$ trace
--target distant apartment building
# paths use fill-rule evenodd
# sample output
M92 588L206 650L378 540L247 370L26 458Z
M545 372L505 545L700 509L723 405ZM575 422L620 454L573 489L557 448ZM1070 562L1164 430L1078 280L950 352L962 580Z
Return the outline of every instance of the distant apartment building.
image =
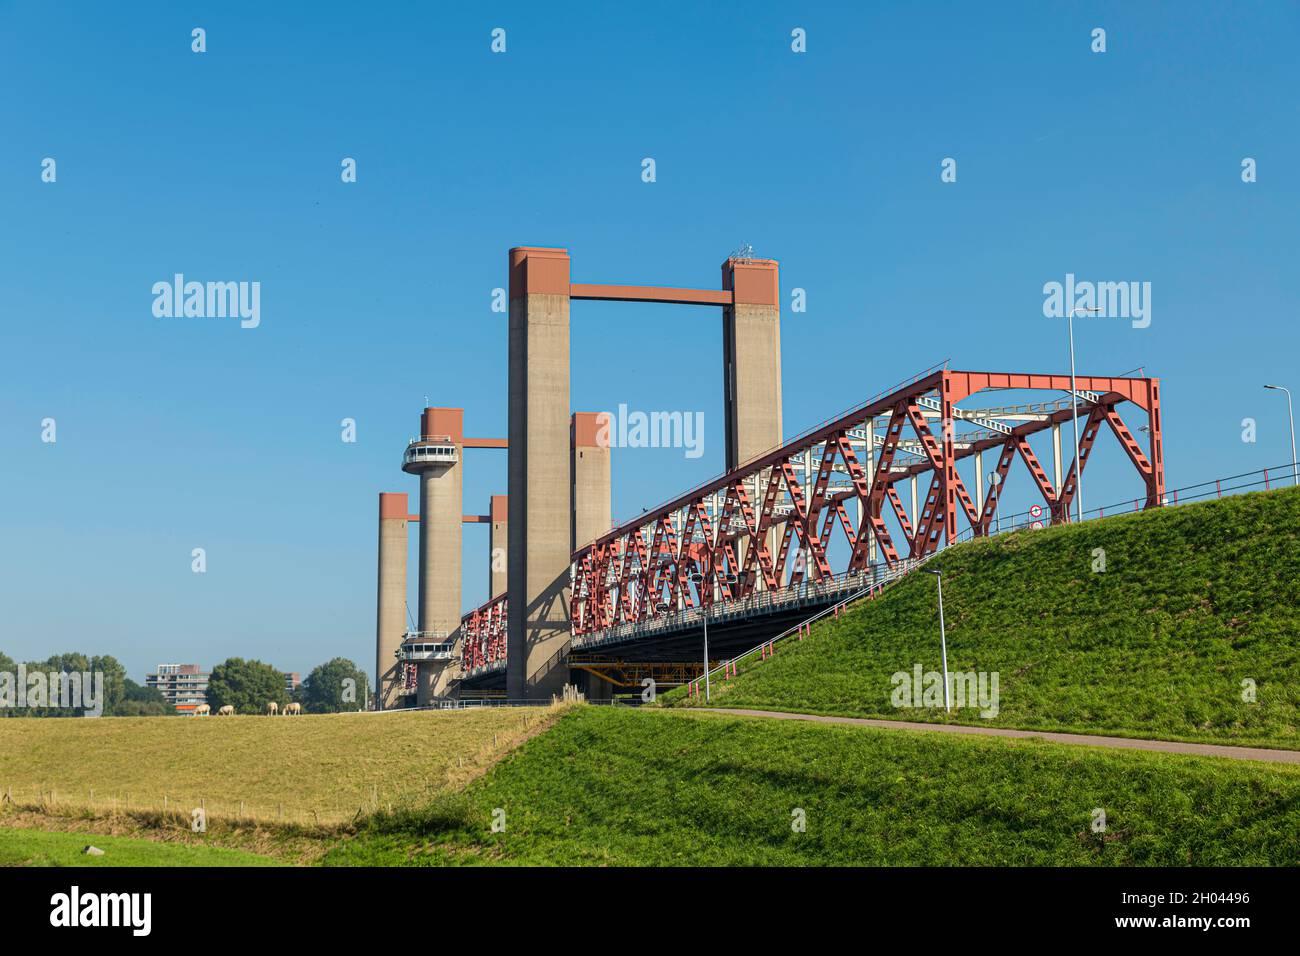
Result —
M291 697L301 684L300 674L297 672L285 672L285 687L286 693Z
M169 663L158 665L155 673L146 674L145 686L157 689L168 703L181 713L192 713L195 707L206 702L209 674L202 671L198 664Z

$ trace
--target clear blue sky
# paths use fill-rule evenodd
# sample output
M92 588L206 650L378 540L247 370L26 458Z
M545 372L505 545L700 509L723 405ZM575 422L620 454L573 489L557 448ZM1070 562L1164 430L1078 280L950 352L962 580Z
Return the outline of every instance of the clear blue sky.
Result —
M781 263L782 290L807 289L807 313L783 312L784 417L789 434L945 358L958 368L1065 370L1064 324L1043 316L1043 283L1065 277L1152 282L1152 325L1139 331L1120 319L1079 323L1079 369L1114 374L1142 365L1162 379L1170 487L1287 461L1285 402L1260 383L1299 384L1296 288L1300 81L1296 3L816 4L496 4L484 12L433 4L221 4L0 2L0 388L0 649L21 660L74 648L117 655L137 679L159 661L215 662L241 654L300 671L338 654L373 668L376 492L417 490L398 462L424 402L465 407L468 434L506 435L506 318L489 310L512 244L567 246L576 280L717 287L721 260L744 241ZM573 308L573 406L704 411L707 446L697 461L674 449L616 452L614 515L624 518L722 469L720 327L713 310L579 303ZM154 318L150 287L179 271L194 279L261 282L261 327L243 331L234 320ZM464 463L467 512L505 490L505 454L479 450ZM1133 497L1133 478L1108 435L1088 504ZM486 598L486 529L466 528L466 608ZM507 54L489 52L492 28L507 29ZM339 181L344 156L358 160L358 183ZM342 418L357 419L358 443L339 441ZM207 549L208 573L190 573L193 547ZM940 183L942 158L958 160L958 182ZM1242 443L1242 418L1259 420L1258 443ZM790 52L792 28L807 29L807 54ZM1242 158L1258 160L1258 183L1241 182ZM192 54L190 30L206 28L208 52ZM1090 31L1106 28L1108 52L1092 54ZM42 158L57 160L57 183L41 183ZM45 417L57 419L57 444L40 442ZM642 158L657 160L657 183L641 182Z

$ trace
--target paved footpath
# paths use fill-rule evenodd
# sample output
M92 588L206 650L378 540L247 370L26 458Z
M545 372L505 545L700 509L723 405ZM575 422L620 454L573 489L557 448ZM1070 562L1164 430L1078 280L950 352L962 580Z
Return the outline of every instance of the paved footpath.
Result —
M1064 744L1173 753L1279 763L1300 764L1300 751L1116 737L989 727L829 716L748 709L692 708L713 713L826 723L868 726L881 728L1018 738L1036 738Z

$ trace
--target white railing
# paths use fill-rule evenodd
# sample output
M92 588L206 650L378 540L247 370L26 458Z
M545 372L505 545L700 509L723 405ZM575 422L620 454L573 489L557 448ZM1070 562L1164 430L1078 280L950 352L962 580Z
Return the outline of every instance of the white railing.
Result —
M455 642L451 641L433 642L421 642L417 641L404 642L398 649L397 656L399 660L408 661L435 660L448 660L454 657Z
M404 465L429 463L442 464L451 464L457 462L457 450L455 444L425 444L412 442L406 449L403 460Z

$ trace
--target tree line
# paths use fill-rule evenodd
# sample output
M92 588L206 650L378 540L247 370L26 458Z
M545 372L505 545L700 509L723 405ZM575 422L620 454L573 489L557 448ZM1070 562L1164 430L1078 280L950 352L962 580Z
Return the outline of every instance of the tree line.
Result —
M338 657L317 666L291 694L286 688L286 674L263 662L234 657L215 666L209 677L206 698L213 712L226 705L233 705L237 714L262 714L271 700L280 706L297 701L307 713L331 713L364 710L370 693L367 675L350 660ZM26 673L101 673L104 681L103 715L108 716L169 716L177 713L158 690L130 680L123 665L110 655L90 656L75 651L24 664ZM82 716L82 708L59 708L57 697L51 697L44 706L0 706L0 716L13 717ZM17 680L18 664L0 650L0 674L10 674Z

